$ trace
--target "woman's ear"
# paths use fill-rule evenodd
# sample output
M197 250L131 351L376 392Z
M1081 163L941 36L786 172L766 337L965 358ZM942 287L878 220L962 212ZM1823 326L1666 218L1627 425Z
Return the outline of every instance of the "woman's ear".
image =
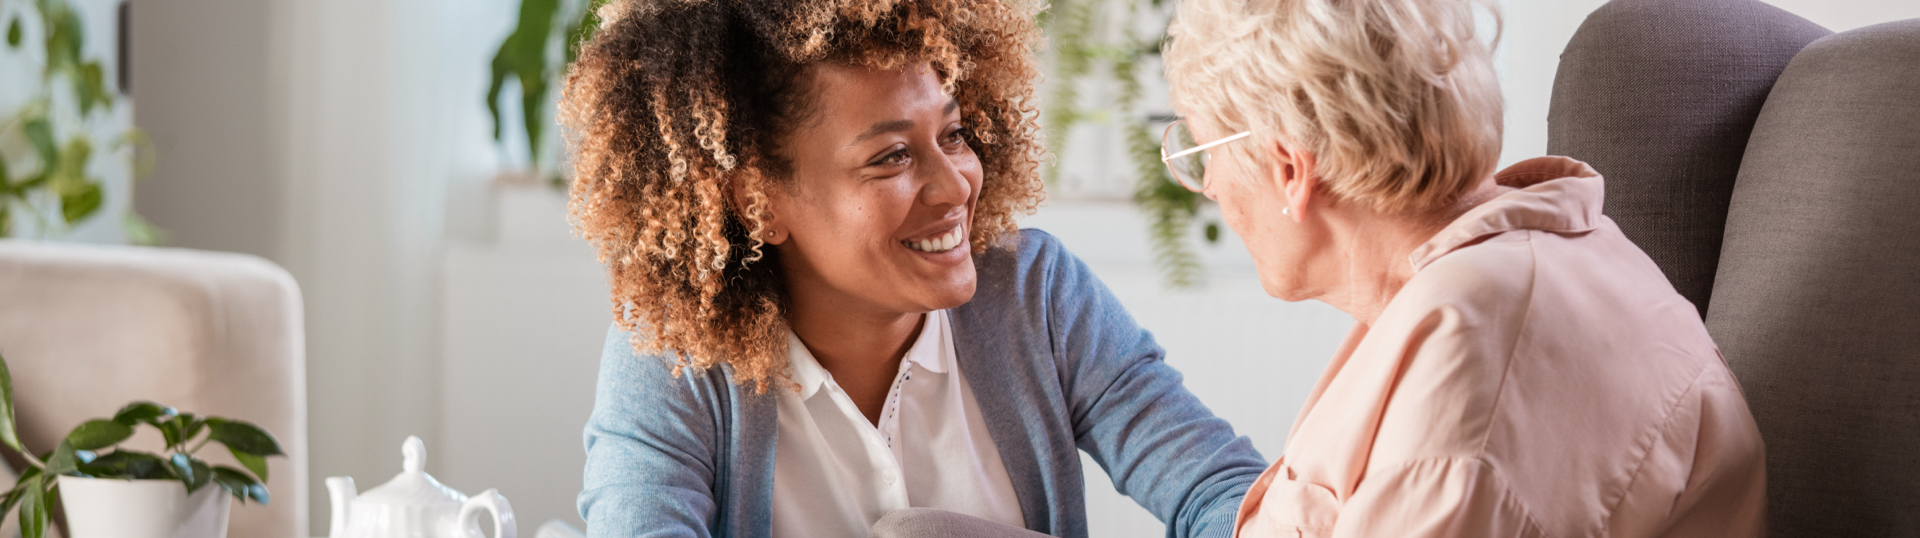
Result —
M1311 152L1301 148L1288 146L1277 140L1274 144L1275 155L1273 177L1287 197L1286 208L1291 219L1295 222L1303 222L1306 217L1306 213L1318 192L1319 177L1317 173L1315 156Z
M777 201L779 193L763 191L759 193L763 201L763 226L759 232L759 239L770 245L778 245L784 242L788 236L786 228L780 220ZM737 177L728 183L728 197L734 212L744 220L746 213L745 209L751 206L752 197L748 191L746 178Z

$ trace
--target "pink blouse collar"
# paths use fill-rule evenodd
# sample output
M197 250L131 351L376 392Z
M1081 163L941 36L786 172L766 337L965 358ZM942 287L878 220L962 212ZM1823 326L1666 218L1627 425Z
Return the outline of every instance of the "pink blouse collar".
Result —
M1478 205L1456 219L1408 256L1414 270L1418 271L1442 256L1487 236L1514 230L1537 230L1561 233L1576 233L1591 230L1601 223L1604 186L1602 177L1586 163L1566 157L1548 156L1530 159L1515 164L1496 174L1496 183L1517 189Z

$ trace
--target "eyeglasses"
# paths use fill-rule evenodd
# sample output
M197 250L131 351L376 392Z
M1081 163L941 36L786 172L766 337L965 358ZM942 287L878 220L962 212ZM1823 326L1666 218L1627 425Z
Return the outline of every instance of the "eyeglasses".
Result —
M1184 119L1169 124L1163 136L1161 152L1163 161L1167 166L1174 180L1186 188L1196 192L1203 191L1207 185L1205 172L1210 158L1205 150L1230 142L1251 136L1251 131L1245 131L1204 144L1196 144L1194 136Z

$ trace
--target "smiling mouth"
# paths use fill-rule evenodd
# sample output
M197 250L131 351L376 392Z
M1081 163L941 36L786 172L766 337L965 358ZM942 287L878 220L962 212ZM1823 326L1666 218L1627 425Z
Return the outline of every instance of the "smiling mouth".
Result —
M911 249L929 253L939 253L951 250L964 243L966 238L964 225L957 225L952 230L929 239L913 240L906 240L900 241L903 245Z

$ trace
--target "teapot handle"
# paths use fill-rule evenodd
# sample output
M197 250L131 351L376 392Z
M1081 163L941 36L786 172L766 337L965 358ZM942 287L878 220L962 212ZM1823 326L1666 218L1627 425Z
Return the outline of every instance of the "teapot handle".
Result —
M488 512L492 515L495 531L495 538L517 538L517 528L513 512L508 500L494 489L489 489L470 498L461 508L456 519L459 535L455 538L467 538L478 533L473 531L478 525L481 512Z

